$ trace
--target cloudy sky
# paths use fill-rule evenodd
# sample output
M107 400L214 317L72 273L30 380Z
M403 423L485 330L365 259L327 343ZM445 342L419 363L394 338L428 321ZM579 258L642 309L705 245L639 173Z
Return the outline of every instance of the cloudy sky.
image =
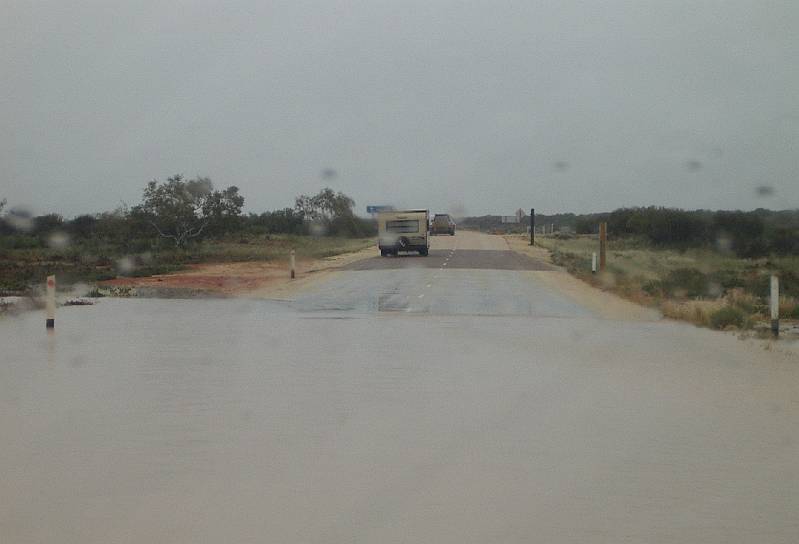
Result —
M293 205L293 197L329 185L354 197L360 213L367 204L395 204L472 214L503 213L533 206L542 212L610 210L621 206L654 204L694 208L799 208L799 2L628 1L546 2L353 1L91 2L0 0L0 197L39 213L54 211L70 216L138 203L144 183L176 173L210 176L218 186L239 185L250 212ZM774 188L771 195L757 196L760 185Z

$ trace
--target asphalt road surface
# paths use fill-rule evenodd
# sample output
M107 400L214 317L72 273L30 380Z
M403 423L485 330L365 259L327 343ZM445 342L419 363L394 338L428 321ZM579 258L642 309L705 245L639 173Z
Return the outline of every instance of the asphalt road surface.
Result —
M540 263L508 254L503 239L461 232L454 237L435 237L432 257L377 258L338 272L291 302L252 300L103 300L91 307L59 308L55 335L46 335L41 312L0 320L0 541L14 543L293 543L686 542L795 543L799 534L799 366L795 359L724 334L670 322L607 320L540 282Z
M351 270L388 270L414 268L433 268L503 270L553 270L551 266L539 260L511 251L502 237L484 235L468 231L462 231L456 236L432 236L429 256L424 257L412 252L401 254L395 257L384 257L376 256L371 259L356 262L347 267Z
M426 257L411 253L393 257L376 257L351 264L349 270L335 274L331 280L298 297L292 306L301 311L352 311L370 313L397 312L438 315L505 316L589 316L589 312L574 302L552 292L532 279L531 271L553 270L550 265L509 250L503 238L461 230L456 236L436 236L432 238L430 255Z

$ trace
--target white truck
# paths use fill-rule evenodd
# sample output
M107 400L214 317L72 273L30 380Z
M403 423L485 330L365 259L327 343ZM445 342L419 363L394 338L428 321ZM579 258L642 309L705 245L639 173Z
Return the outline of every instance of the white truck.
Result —
M417 252L423 256L427 256L429 252L429 211L422 209L400 210L385 211L378 213L377 218L379 239L378 244L381 256L396 255L401 251L410 251Z

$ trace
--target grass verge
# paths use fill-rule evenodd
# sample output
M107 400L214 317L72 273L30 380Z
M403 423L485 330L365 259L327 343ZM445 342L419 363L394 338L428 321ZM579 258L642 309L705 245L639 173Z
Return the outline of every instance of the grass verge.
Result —
M595 236L556 236L536 237L536 244L548 250L553 263L563 267L573 275L591 284L616 293L634 302L659 309L665 316L716 329L768 329L769 276L774 272L781 277L780 315L782 319L796 320L799 316L799 256L746 259L710 249L699 248L682 250L653 248L638 240L609 240L607 251L607 271L603 274L591 274L592 252L598 252L598 242Z

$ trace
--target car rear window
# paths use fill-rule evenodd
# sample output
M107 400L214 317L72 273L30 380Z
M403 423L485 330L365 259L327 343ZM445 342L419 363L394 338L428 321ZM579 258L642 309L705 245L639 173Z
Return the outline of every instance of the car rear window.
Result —
M403 233L414 233L419 231L419 220L396 220L394 221L387 221L386 226L387 231Z

